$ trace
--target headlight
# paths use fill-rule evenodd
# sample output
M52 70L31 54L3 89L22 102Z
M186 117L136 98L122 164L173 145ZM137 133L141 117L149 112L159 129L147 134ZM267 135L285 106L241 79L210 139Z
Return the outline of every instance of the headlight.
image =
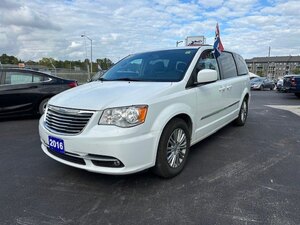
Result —
M142 106L135 106L121 107L108 109L104 110L104 111L99 121L99 125L115 125L121 127L131 127L144 123L146 116L148 108L148 106L144 105L140 105Z

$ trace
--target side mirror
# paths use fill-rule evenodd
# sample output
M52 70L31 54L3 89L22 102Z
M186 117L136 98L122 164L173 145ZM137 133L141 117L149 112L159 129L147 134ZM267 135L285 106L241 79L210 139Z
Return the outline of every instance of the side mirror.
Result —
M218 80L218 75L216 70L206 69L202 69L204 70L199 71L197 75L197 83L201 84L202 83L209 83L214 82Z

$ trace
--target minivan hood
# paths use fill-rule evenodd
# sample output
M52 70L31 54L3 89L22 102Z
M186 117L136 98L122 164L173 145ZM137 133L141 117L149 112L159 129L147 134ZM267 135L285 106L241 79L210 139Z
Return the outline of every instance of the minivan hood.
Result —
M168 90L172 86L172 82L136 82L114 81L96 81L73 88L63 92L57 95L50 99L49 104L62 107L71 108L90 110L102 110L108 108L122 106L136 105L143 104L147 104L147 100L154 98L159 95L163 92Z

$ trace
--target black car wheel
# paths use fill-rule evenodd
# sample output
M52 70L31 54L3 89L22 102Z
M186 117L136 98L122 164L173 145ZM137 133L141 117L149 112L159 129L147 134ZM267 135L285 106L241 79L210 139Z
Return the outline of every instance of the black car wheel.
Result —
M165 178L170 178L175 176L180 173L183 169L189 152L190 144L190 133L187 124L181 119L177 118L172 120L168 123L164 129L159 142L158 150L156 160L156 164L154 168L153 167L153 172L158 175Z
M261 92L262 91L264 90L264 86L262 84L260 87Z
M39 108L38 111L39 109L39 114L42 115L44 114L47 104L49 100L49 98L45 98L47 99L42 100L40 104L39 103Z

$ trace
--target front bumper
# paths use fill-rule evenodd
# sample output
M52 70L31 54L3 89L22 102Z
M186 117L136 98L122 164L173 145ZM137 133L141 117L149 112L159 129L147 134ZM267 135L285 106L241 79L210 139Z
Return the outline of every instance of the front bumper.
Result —
M291 93L300 93L300 89L298 89L295 87L284 87L286 92Z
M255 85L251 86L251 90L259 90L261 87L261 85L257 86L256 85L254 86Z
M39 131L41 142L42 142L41 147L45 154L59 162L63 163L67 165L97 173L120 175L133 173L147 169L155 165L156 154L159 138L158 132L145 132L142 125L130 128L121 128L114 126L103 126L97 124L98 119L92 119L82 133L73 136L69 135L64 135L54 134L45 128L44 120L44 116L42 116L39 123ZM65 149L65 154L63 154L51 151L48 147L48 136L53 136L61 139L64 141Z

